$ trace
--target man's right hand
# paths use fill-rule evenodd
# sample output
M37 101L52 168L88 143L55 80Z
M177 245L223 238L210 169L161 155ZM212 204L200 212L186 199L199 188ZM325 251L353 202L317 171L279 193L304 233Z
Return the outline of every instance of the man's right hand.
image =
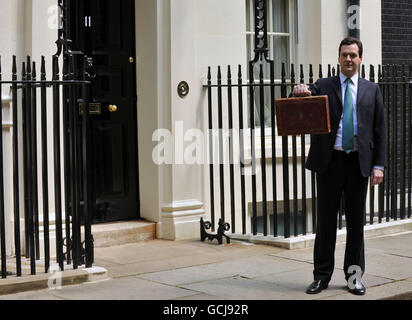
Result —
M297 84L293 89L293 96L309 96L311 95L311 91L310 91L308 86L305 84Z

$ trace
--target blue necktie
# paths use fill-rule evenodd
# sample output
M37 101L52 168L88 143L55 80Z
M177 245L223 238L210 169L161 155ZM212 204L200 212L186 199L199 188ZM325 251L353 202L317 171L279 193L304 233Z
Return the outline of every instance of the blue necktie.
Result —
M345 152L349 154L353 150L354 146L354 136L353 113L353 101L352 94L350 89L350 85L351 81L349 77L345 80L346 86L344 102L343 117L343 129L342 146Z

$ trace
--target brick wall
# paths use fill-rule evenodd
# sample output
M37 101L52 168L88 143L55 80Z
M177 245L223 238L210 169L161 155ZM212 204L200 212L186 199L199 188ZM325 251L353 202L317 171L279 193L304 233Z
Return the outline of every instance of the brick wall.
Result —
M382 8L382 64L412 65L412 0L381 0ZM396 177L401 177L400 166L401 153L400 152L401 148L405 148L405 158L407 162L410 158L409 154L409 149L401 145L400 140L400 130L401 126L400 109L401 97L399 87L395 104L397 111L397 117L394 122L393 115L388 118L389 137L391 142L393 140L392 135L393 127L396 126L397 134L397 143L396 166L395 173L393 167L385 173L390 177L394 173ZM406 137L412 137L409 133L411 129L411 124L406 124ZM405 185L408 186L409 174L409 170L407 166L405 177ZM400 179L395 178L398 194L400 191ZM407 107L405 116L407 120L410 112ZM401 70L398 69L397 77L401 77ZM390 151L389 156L390 158L393 141L389 148ZM392 161L389 157L387 161ZM405 72L408 74L408 68Z
M412 0L382 0L382 59L383 64L412 64Z

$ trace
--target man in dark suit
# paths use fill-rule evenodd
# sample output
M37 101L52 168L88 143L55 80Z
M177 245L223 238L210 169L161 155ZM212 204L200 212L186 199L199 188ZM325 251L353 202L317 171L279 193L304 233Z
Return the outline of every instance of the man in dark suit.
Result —
M343 193L345 196L345 214L347 226L347 233L344 264L345 277L348 282L348 288L351 293L359 295L365 294L366 290L360 279L365 270L364 245L364 231L363 231L368 180L369 175L372 186L382 183L386 164L386 130L383 99L378 85L359 77L358 71L363 57L363 45L357 38L345 38L341 43L339 49L339 63L342 70L338 76L318 80L314 85L308 86L304 84L295 86L293 90L293 96L328 95L330 111L331 133L324 135L313 135L306 168L316 172L318 204L318 215L314 254L314 280L307 290L307 294L316 294L327 288L333 272L337 225L337 214ZM354 282L352 275L354 270L358 272Z

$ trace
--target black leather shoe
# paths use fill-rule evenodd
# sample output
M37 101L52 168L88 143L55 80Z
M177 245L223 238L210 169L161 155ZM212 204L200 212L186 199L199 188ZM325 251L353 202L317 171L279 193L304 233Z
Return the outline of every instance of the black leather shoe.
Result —
M350 285L348 282L348 291L353 294L358 295L364 295L366 293L366 289L364 285L360 282L356 281L356 283Z
M319 293L324 289L328 288L328 282L327 282L323 280L314 280L307 289L306 292L308 294L315 294Z

